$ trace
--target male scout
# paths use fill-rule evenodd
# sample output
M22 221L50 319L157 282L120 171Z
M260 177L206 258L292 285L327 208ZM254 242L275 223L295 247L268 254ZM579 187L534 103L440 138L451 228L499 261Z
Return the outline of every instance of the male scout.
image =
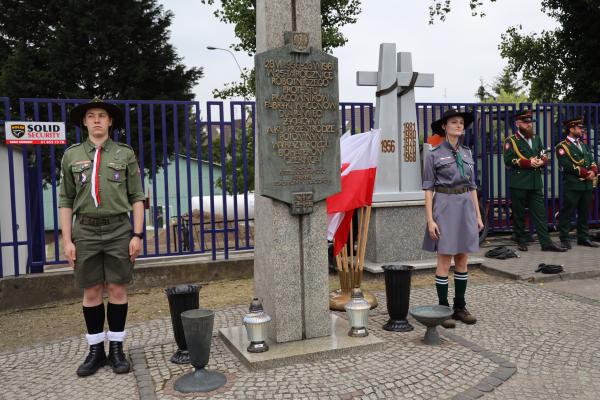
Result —
M79 377L93 374L108 362L115 373L127 373L131 368L123 352L123 344L128 306L127 285L131 281L134 261L141 251L143 235L143 194L140 172L134 152L128 145L111 141L109 132L122 125L123 117L119 107L94 98L91 102L76 106L70 113L70 121L88 132L87 141L70 146L65 152L61 164L61 184L59 202L63 247L68 262L73 267L77 284L83 289L83 314L87 328L86 338L89 345L89 354L77 370ZM106 315L109 331L104 333L105 310L103 294L105 287L108 293L108 301ZM104 347L105 337L109 340L109 351L107 359ZM133 230L127 213L133 209Z

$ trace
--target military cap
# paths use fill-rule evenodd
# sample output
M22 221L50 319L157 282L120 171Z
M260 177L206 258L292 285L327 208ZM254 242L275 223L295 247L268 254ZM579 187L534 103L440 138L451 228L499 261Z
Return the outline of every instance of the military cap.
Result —
M531 110L525 109L521 110L519 110L514 112L512 116L514 121L518 121L517 120L525 122L534 122L533 118L533 114Z
M474 121L474 117L472 113L467 111L461 112L453 108L449 108L451 109L446 110L441 118L431 123L432 132L445 137L445 132L442 127L446 123L449 118L458 116L463 118L464 124L465 129L469 127L472 123Z
M570 119L564 120L563 123L564 128L568 130L571 126L572 127L585 124L584 123L584 121L583 117L579 116L580 117L575 117Z
M93 108L100 108L106 111L112 119L112 129L121 128L123 124L123 114L120 108L114 104L108 103L96 97L89 102L81 104L77 106L70 111L70 122L84 130L83 120L87 111Z

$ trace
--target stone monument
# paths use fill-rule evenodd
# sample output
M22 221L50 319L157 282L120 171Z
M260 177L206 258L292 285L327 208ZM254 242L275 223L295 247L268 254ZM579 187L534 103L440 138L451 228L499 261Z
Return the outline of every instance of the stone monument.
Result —
M431 256L420 250L425 227L424 204L424 193L421 188L421 164L414 87L433 87L434 79L433 74L413 72L411 53L403 52L396 53L396 44L383 42L380 46L379 61L379 68L377 72L357 71L357 84L361 86L377 86L376 101L375 128L381 128L381 142L378 169L373 198L373 206L366 255L366 269L373 272L381 272L380 266L386 263L417 260Z

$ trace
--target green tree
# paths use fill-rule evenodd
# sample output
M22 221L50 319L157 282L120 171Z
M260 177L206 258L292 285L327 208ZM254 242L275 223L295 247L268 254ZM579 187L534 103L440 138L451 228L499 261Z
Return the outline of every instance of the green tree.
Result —
M89 99L95 96L110 99L154 99L193 100L192 88L202 76L202 68L186 68L169 41L169 29L173 15L154 0L109 0L101 2L86 0L3 0L0 16L0 95L13 99L13 116L17 99L21 97L32 97ZM156 109L157 132L154 149L149 146L148 111L143 115L146 166L150 165L150 153L157 149L156 165L160 167L167 160L162 159L163 140L160 132L161 112ZM44 179L49 180L51 168L48 149L44 147L42 156ZM171 133L165 142L168 157L174 153L173 136ZM173 109L169 105L165 114L170 128L174 118ZM75 130L71 127L67 137L69 145L75 142ZM137 149L137 132L132 132L132 146ZM54 106L53 117L61 121L60 110ZM137 110L129 109L132 121L137 121ZM60 160L63 149L56 146L56 159ZM184 124L183 112L177 115L180 127ZM40 109L40 115L46 116L51 112ZM185 139L179 134L180 144Z
M504 35L500 47L502 56L508 59L510 68L515 72L521 71L524 81L531 85L531 97L546 101L554 101L558 100L584 102L596 102L600 94L600 67L595 58L600 52L600 27L597 22L600 17L600 8L595 0L543 0L542 5L544 11L559 22L559 27L552 31L545 31L524 35L521 27L511 27Z
M222 22L235 25L235 32L238 42L229 46L235 51L243 51L252 56L256 51L256 0L220 0L220 6L213 14ZM360 0L321 0L322 33L322 49L329 52L334 48L342 46L349 40L341 33L341 28L345 25L355 23L360 12ZM244 97L253 96L255 84L254 71L245 69L242 77L242 82L226 84L224 90L215 89L212 94L217 98L225 99L236 95ZM216 0L201 0L203 4L213 5Z

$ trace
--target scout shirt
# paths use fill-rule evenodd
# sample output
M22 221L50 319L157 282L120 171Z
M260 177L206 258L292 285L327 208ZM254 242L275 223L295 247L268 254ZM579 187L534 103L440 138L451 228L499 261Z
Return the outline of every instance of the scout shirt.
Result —
M445 140L437 146L432 148L425 157L423 171L423 179L422 190L435 190L434 187L445 187L449 188L462 187L467 187L471 190L476 190L477 186L474 171L474 161L470 150L467 146L459 145L456 154L449 143ZM462 158L464 167L464 176L461 176L460 172L456 163L456 158L459 154Z
M579 148L573 139L569 137L559 143L555 148L556 154L558 158L559 165L562 171L563 187L568 190L583 191L592 190L592 182L585 179L589 171L593 171L596 175L598 172L598 168L596 164L592 153L587 145L583 141L579 140Z
M95 145L88 139L84 142L70 146L64 153L61 164L61 185L59 197L59 207L71 208L74 215L84 215L90 217L106 217L122 214L130 211L134 202L146 200L142 187L141 175L133 149L126 144L113 142L109 137L102 145L99 172L100 205L96 208L91 192L91 185Z
M535 157L540 157L540 152L544 149L540 138L534 135L531 139L531 146L524 136L518 132L506 138L504 143L503 156L505 167L507 168L510 181L509 187L515 189L534 190L541 189L543 185L542 177L543 169L548 162L547 157L542 158L545 164L541 167L535 168L531 167L531 159Z

